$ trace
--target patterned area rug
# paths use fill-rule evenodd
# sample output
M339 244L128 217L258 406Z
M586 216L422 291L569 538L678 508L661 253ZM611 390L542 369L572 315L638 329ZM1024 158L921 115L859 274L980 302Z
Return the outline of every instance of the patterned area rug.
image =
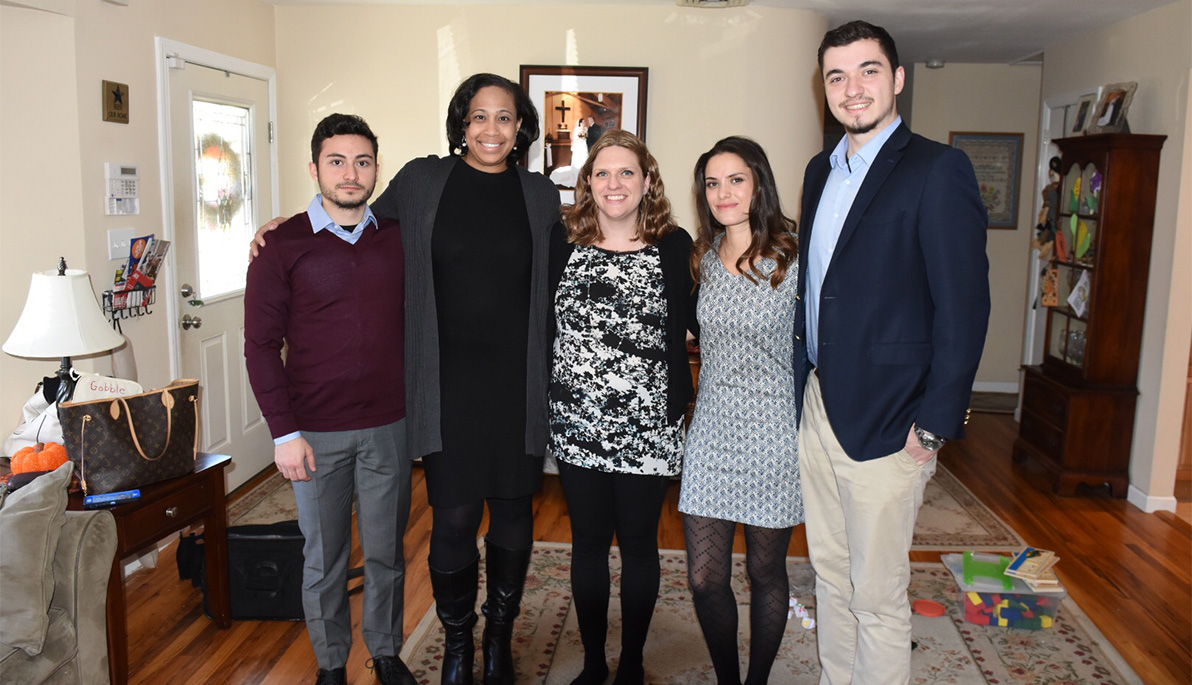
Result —
M912 683L1021 683L1079 683L1110 685L1141 682L1070 598L1063 601L1053 628L1037 631L974 626L963 621L962 598L949 571L941 564L914 564L910 588L912 599L933 599L948 607L948 615L936 618L914 617L913 630L919 646L912 654ZM569 588L570 546L553 543L538 543L535 547L520 616L515 627L514 651L519 684L568 684L582 668L582 651ZM667 551L662 554L662 584L645 656L649 683L715 683L715 679L691 603L684 552ZM818 683L815 631L803 629L797 618L791 621L769 682L787 685ZM421 683L439 683L442 631L432 608L406 643L402 656ZM740 615L740 653L748 659L748 584L743 556L734 558L734 583ZM793 592L814 616L813 575L806 559L790 558L787 563ZM615 598L619 576L619 556L613 551L614 600L610 606L609 667L615 672L615 657L620 638L619 604ZM475 629L479 641L483 619Z
M1025 545L1024 541L979 500L941 465L927 487L915 530L913 550L983 550L1016 551ZM230 525L263 524L298 518L291 485L277 473L230 505L228 517Z

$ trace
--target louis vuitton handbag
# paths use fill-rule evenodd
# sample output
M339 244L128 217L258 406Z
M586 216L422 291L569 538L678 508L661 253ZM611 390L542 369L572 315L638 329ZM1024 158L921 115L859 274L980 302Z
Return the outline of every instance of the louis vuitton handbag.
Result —
M163 388L134 395L60 404L59 413L65 448L79 475L84 492L89 495L130 490L193 472L197 449L198 401L198 380L180 378Z

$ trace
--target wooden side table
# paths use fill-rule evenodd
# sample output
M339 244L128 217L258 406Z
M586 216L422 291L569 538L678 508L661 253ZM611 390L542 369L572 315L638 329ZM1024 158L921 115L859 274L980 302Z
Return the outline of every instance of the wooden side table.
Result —
M204 524L208 596L213 621L221 630L231 626L226 541L226 496L224 470L231 460L229 455L198 453L194 473L141 488L141 499L109 508L116 520L118 536L117 551L109 581L107 603L107 623L110 676L112 685L123 685L128 682L127 622L123 564L126 558L151 546L168 535L190 525L200 522ZM84 509L82 492L71 494L67 509L78 510Z

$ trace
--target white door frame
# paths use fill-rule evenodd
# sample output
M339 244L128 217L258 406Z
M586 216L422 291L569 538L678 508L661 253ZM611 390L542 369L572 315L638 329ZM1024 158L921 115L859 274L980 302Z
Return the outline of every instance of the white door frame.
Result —
M159 126L159 161L161 178L163 235L166 240L175 241L175 219L173 189L173 168L170 142L172 138L169 101L171 71L167 60L175 59L266 81L268 85L269 109L268 115L273 137L277 138L276 113L277 108L276 77L275 68L232 57L158 36L155 40L156 64L158 88L157 95ZM176 264L176 251L172 250L166 256L167 267L160 284L167 314L171 377L178 378L182 372L181 347L177 299ZM277 145L266 141L272 173L272 182L269 191L275 208L280 206Z

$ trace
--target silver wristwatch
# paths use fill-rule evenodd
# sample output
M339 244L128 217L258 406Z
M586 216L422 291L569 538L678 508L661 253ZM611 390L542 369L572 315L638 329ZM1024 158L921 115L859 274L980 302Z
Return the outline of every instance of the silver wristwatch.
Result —
M921 446L925 449L935 452L939 451L946 444L946 439L936 435L915 425L914 432Z

